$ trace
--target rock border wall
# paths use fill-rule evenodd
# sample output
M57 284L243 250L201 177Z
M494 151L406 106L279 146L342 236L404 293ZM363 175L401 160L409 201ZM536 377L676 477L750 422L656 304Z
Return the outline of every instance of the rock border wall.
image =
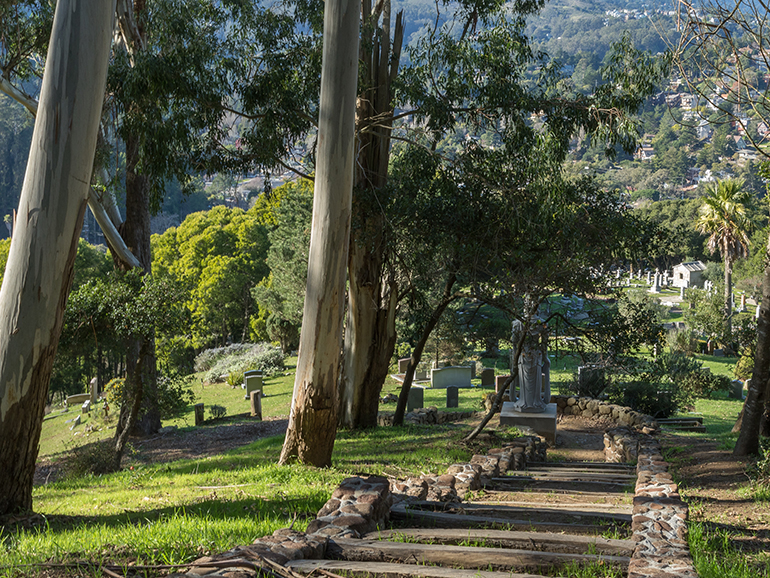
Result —
M249 546L238 547L214 557L205 557L194 562L188 573L175 575L180 578L225 577L235 568L243 569L245 564L260 565L262 558L284 565L288 560L304 558L326 558L329 541L336 537L359 537L380 527L387 527L392 503L403 500L461 501L462 492L480 489L486 482L511 470L524 469L529 461L545 461L547 444L538 436L524 436L482 455L473 456L470 463L451 465L445 474L395 481L379 476L357 476L344 479L304 532L282 529L259 539ZM652 418L619 406L564 396L553 396L564 401L562 408L574 408L566 415L604 415L633 423L605 431L605 453L610 461L637 462L637 480L633 502L631 532L636 546L629 565L627 578L697 578L686 538L688 506L681 498L663 457L659 441L636 430L657 429Z
M472 411L446 411L440 410L435 406L431 406L427 408L418 408L404 415L404 424L421 425L426 425L441 424L466 419L473 416L478 412ZM378 426L392 426L394 419L394 413L379 412L378 417Z
M678 487L668 470L668 466L663 457L659 440L646 436L639 443L639 455L637 465L637 480L633 505L632 522L633 539L637 544L629 566L628 578L697 578L687 540L688 505L680 498Z

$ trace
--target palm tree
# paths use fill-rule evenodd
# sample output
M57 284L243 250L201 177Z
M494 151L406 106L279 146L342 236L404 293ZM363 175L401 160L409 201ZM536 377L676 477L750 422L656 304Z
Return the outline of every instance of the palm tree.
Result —
M747 208L751 200L751 194L742 190L743 181L739 179L727 179L708 184L703 204L700 208L696 226L700 232L709 235L707 246L712 254L718 250L724 262L725 288L724 323L724 339L726 344L731 343L732 291L732 271L734 262L740 258L748 256L749 234L752 224L747 214Z

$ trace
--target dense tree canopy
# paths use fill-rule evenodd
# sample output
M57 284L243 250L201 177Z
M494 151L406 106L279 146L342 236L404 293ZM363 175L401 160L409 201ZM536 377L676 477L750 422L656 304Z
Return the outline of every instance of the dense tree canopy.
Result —
M192 214L178 227L172 227L162 234L153 237L153 266L157 277L169 277L182 285L186 292L185 306L190 316L191 326L191 345L196 348L225 344L229 338L238 342L248 339L250 318L256 312L250 290L268 274L266 260L268 248L267 229L257 219L256 212L217 206L209 211Z

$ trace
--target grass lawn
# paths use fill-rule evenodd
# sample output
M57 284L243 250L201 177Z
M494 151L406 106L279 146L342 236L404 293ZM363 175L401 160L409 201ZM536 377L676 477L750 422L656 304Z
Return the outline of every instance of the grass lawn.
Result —
M414 426L338 432L332 467L323 469L295 465L284 467L276 466L284 436L267 437L228 452L198 459L146 464L132 461L133 467L114 474L73 477L35 488L33 496L36 517L31 527L0 527L0 578L35 575L25 565L44 562L91 561L96 565L110 561L123 564L175 564L250 542L294 522L295 529L303 530L342 478L363 472L403 478L424 473L441 473L451 464L466 461L479 449L460 442L468 427L460 423L437 426ZM65 422L78 414L55 410L45 419L40 456L53 457L76 445L113 435L114 427L95 412L72 430ZM742 402L728 399L725 392L712 400L698 400L695 410L704 416L707 432L684 435L717 440L721 448L733 448L736 435L729 433ZM284 373L265 379L264 417L286 416L289 410L296 359L289 359ZM205 385L198 382L194 387L197 403L224 405L230 417L248 412L243 390L223 384ZM560 355L551 367L554 390L571 379L579 359ZM493 388L460 389L460 409L479 410L482 395ZM735 360L698 356L712 371L730 375ZM183 416L163 422L185 431L194 429L192 405ZM445 408L445 390L425 390L425 404ZM389 378L382 393L398 393L399 383ZM732 578L742 575L724 572L719 578ZM498 367L498 373L508 373L508 367ZM395 406L382 406L383 411L392 411ZM101 575L98 569L87 575Z

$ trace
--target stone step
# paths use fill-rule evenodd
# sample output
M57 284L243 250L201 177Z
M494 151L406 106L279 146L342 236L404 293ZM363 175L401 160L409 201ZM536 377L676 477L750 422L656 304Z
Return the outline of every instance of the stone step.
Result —
M362 577L369 578L376 576L386 578L421 577L429 578L542 578L542 575L527 574L478 570L471 570L433 566L379 562L362 562L339 560L293 560L286 563L286 567L295 572L308 575L322 571L341 573L345 576Z
M630 558L623 556L546 552L530 550L473 546L458 546L443 544L424 544L362 539L337 539L330 540L327 551L330 556L337 559L365 562L387 562L453 566L459 563L466 569L509 570L516 572L525 571L551 571L575 563L581 565L601 562L606 565L627 569Z
M487 546L493 546L503 548L524 549L553 552L583 554L589 552L620 556L630 556L637 544L630 540L609 539L595 536L572 535L559 533L512 531L488 529L416 528L401 528L397 530L388 530L373 532L363 537L367 539L389 539L395 536L404 537L411 541L423 542L428 541L455 545L470 542L480 542Z
M566 532L570 534L596 535L608 530L627 525L617 520L608 520L605 524L600 520L589 520L579 521L562 516L553 511L548 511L548 519L543 515L536 516L526 512L519 513L516 517L493 517L484 515L449 513L432 511L410 508L404 503L394 505L391 509L391 519L395 521L407 521L411 526L420 525L432 527L455 528L489 528L522 531L555 532Z
M527 465L529 469L535 469L546 468L554 470L559 469L578 469L588 471L607 471L632 472L636 472L636 465L608 462L548 462L530 461Z
M518 517L525 515L531 520L540 521L546 521L555 517L567 521L580 521L586 518L610 520L631 524L631 512L610 512L605 505L588 505L563 507L543 505L533 501L529 506L482 503L484 502L464 502L460 503L427 501L414 501L407 504L407 511L417 510L461 514L486 515L491 519L503 519Z

